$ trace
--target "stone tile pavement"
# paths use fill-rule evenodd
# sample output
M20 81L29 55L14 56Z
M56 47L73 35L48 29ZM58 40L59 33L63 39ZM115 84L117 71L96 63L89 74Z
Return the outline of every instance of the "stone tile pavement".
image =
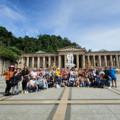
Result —
M89 88L62 88L58 89L54 88L51 88L47 90L41 90L41 91L37 93L21 94L17 96L15 96L3 97L4 90L5 86L4 77L0 77L0 120L27 120L25 119L34 120L32 119L39 120L89 120L104 120L102 119L109 120L119 120L120 118L120 75L117 75L118 79L118 87L116 88L109 89Z

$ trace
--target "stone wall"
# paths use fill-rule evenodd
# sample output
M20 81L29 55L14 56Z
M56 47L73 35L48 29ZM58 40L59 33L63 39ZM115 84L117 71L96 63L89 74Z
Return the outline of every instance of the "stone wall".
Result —
M6 60L4 61L1 57L0 59L0 75L1 75L7 70L10 65L15 65L8 60Z

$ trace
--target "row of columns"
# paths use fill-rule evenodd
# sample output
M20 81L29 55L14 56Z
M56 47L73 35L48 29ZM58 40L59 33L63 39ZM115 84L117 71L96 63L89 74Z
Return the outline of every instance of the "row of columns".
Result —
M37 57L37 68L40 68L40 57ZM48 67L52 66L51 65L51 57L49 55L48 60ZM32 68L34 68L34 57L32 57ZM43 68L45 68L45 57L43 57ZM21 61L21 68L23 68L23 61L24 61L22 56ZM27 60L26 65L29 66L29 57L27 57ZM54 63L56 63L56 56L54 56Z
M87 67L85 65L85 55L82 55L82 68L83 68ZM61 62L62 64L61 59L61 55L58 55L58 67L61 68ZM79 60L79 55L76 55L76 67L79 68L79 63L80 65ZM37 57L37 68L40 68L40 57ZM95 68L96 67L95 56L96 55L91 56L93 57L93 67ZM52 66L51 65L51 56L49 56L48 59L48 67ZM116 62L116 66L119 67L118 56L118 55L115 56ZM64 68L66 68L65 65L67 61L67 57L68 56L64 55ZM104 64L105 62L104 66L107 66L107 58L105 54L104 57ZM101 55L97 55L99 60L99 67L101 67ZM113 66L113 59L111 54L110 57L110 65ZM90 63L90 56L92 55L87 55L87 63ZM45 56L43 56L43 68L45 68ZM34 57L32 57L32 68L34 68ZM21 66L23 69L23 56L21 59ZM26 65L29 66L29 57L27 57L27 61ZM54 56L54 63L56 63L56 56ZM119 59L120 61L120 56Z
M118 56L119 55L115 55L116 65L118 67L119 67ZM107 66L107 58L105 54L104 56L104 61L106 68ZM113 66L113 59L111 54L110 57L110 65ZM95 68L96 67L95 62L95 54L93 57L93 67ZM98 56L99 62L99 67L101 67L101 55ZM88 57L87 61L88 59L88 63L90 63L89 55L86 57ZM102 54L102 56L103 56L103 55ZM119 59L120 61L120 58Z

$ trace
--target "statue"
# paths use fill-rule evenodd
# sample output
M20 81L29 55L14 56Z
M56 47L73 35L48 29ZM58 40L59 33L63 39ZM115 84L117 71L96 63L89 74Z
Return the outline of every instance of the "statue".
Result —
M73 54L69 53L67 55L67 63L72 63L73 65L73 61L74 59Z
M53 65L51 68L56 68L56 64L54 62Z
M74 62L73 64L74 58L72 53L68 53L67 56L67 63L64 65L70 69L75 66Z

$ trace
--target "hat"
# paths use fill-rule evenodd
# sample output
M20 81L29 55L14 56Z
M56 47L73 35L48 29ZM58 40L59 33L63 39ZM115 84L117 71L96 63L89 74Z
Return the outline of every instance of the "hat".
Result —
M15 69L16 68L12 65L8 67L8 69L13 68Z
M22 69L20 67L16 67L16 69Z
M73 76L73 74L70 75Z
M102 74L105 74L103 71Z
M85 77L88 77L88 75L85 75Z
M60 77L60 75L57 76Z
M36 77L35 76L31 77L35 79Z
M41 68L38 70L43 70Z
M36 70L36 68L33 69Z
M40 76L37 76L37 78L40 78Z
M60 69L58 68L57 68L58 70Z

